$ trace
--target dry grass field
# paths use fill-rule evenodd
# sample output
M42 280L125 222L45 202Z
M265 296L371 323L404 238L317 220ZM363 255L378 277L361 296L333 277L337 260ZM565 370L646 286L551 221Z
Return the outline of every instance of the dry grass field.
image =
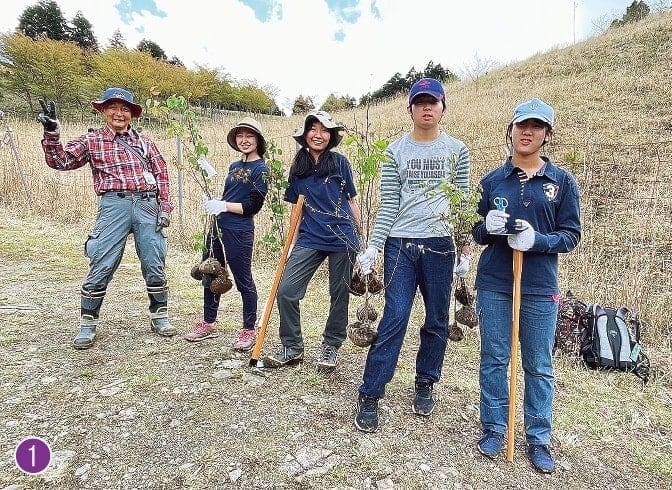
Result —
M88 170L59 173L45 167L40 146L41 124L6 116L0 153L0 357L3 361L0 385L0 488L645 488L672 488L672 321L672 94L668 88L672 67L672 15L663 14L566 48L543 53L472 80L447 86L448 107L443 129L466 142L472 153L474 181L505 157L504 130L516 103L536 95L556 108L556 134L547 154L574 173L581 188L584 237L577 250L561 259L561 285L586 301L635 307L644 319L644 349L651 358L655 376L645 388L631 374L592 372L566 359L557 358L553 447L559 470L549 477L535 473L524 457L522 415L518 417L515 462L485 460L474 449L478 433L478 333L468 330L465 340L450 344L438 390L440 405L428 420L413 416L410 410L414 364L423 305L416 301L397 373L382 404L382 429L373 435L358 434L351 422L366 351L346 342L337 372L330 376L316 374L311 356L317 356L327 300L325 275L319 272L301 309L308 356L303 366L273 371L249 368L249 357L232 352L229 345L239 326L240 298L229 291L220 312L223 335L195 346L178 339L157 339L148 332L145 292L131 238L121 267L111 285L101 315L101 336L91 351L77 352L68 346L77 326L80 283L87 270L81 246L94 218L96 203ZM202 291L188 273L198 257L189 249L190 237L201 228L200 189L173 165L170 170L177 208L170 228L168 270L171 288L171 319L184 332L200 319ZM403 96L375 106L334 114L351 131L368 132L372 138L392 140L410 128ZM27 436L41 436L51 444L55 462L45 474L28 477L15 468L13 450ZM200 123L212 164L222 171L236 156L225 142L226 132L242 115L227 115ZM303 119L259 116L266 134L283 152L282 160L288 165L295 149L291 134ZM259 245L254 266L262 305L270 289L278 256ZM171 162L176 158L175 141L150 121L141 121ZM81 134L88 126L63 120L63 139ZM277 343L277 316L273 313L263 351ZM258 237L270 227L266 209L258 219ZM353 313L362 300L352 297ZM375 297L377 310L382 311L381 298Z

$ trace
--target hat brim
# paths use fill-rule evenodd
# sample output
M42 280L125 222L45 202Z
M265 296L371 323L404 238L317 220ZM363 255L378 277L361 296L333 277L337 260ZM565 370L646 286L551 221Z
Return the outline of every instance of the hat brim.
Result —
M329 129L332 135L330 142L330 147L336 147L342 140L342 136L339 132L345 128L341 125L336 123L320 114L308 114L304 120L303 127L297 129L293 135L293 137L297 143L303 147L307 147L307 143L305 136L309 122L314 119L320 122L325 128Z
M257 136L257 153L261 156L265 155L266 147L266 142L264 136L260 133L258 129L250 125L243 123L239 123L230 130L227 135L227 141L230 147L237 151L240 151L235 141L237 129L242 128L246 128L252 130Z
M535 119L540 121L552 127L553 123L548 118L538 114L525 114L517 117L512 120L510 124L517 124L526 120L531 119Z
M422 90L417 93L413 95L412 99L409 100L409 103L412 103L418 96L423 95L429 95L440 101L444 99L444 94L438 92L427 90Z
M93 108L97 110L98 112L103 113L105 104L115 100L122 102L130 106L131 110L131 117L135 118L139 117L142 113L142 107L139 105L128 101L124 99L116 98L109 98L111 99L94 101L91 103Z

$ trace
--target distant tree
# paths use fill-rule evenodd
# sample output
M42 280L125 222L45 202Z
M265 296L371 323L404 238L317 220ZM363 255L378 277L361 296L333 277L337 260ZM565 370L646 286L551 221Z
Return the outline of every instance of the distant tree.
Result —
M12 35L0 35L0 64L2 68L2 77L0 77L0 87L26 102L32 112L36 112L37 96L46 97L56 102L61 112L67 113L81 106L80 93L81 87L86 85L86 69L80 48L73 43L46 39L38 41L17 33Z
M314 103L311 97L306 97L299 95L295 100L293 105L292 114L295 115L305 114L311 110L315 109Z
M611 27L619 27L631 23L637 22L643 19L649 15L650 11L649 6L643 1L634 0L631 5L627 7L626 12L620 20L617 19L612 22Z
M110 48L121 49L127 49L125 43L125 39L121 33L120 29L116 29L111 37L108 42Z
M458 77L449 70L444 68L443 68L441 64L434 65L433 61L430 60L420 76L412 81L411 82L408 87L410 90L410 86L418 79L423 77L434 78L440 80L445 83L458 80Z
M347 96L338 97L332 93L326 98L325 102L321 105L321 109L330 112L335 112L345 110L356 106L356 102L354 98L346 95Z
M54 40L60 41L69 40L69 34L66 21L58 4L52 0L41 0L38 4L25 8L19 18L19 22L18 31L31 38L37 40L45 37Z
M167 59L166 53L164 51L158 44L150 40L142 39L139 43L136 49L139 51L148 53L156 60L166 61Z
M461 70L463 79L470 79L474 80L498 67L499 63L496 61L489 59L480 58L476 53L472 61L464 64Z
M71 22L72 26L70 30L70 40L76 43L84 50L98 52L99 50L98 43L92 29L92 24L82 15L81 11L77 11Z
M173 56L169 61L168 59L168 63L172 65L183 67L185 66L184 64L180 59L175 56Z

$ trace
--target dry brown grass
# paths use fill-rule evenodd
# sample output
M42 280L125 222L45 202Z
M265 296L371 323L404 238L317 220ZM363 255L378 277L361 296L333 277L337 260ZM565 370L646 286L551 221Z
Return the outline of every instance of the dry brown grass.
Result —
M248 488L370 488L389 479L401 488L669 488L672 483L670 388L670 304L672 300L672 196L672 122L669 83L672 60L672 15L666 14L498 70L473 81L447 86L449 105L443 128L466 142L472 151L474 180L505 157L504 130L515 104L536 95L557 108L556 139L548 150L553 159L573 170L581 186L584 238L577 251L562 257L561 284L585 300L634 306L645 319L644 346L657 374L644 390L633 375L590 372L563 359L557 360L553 447L560 467L550 478L533 473L523 457L521 420L514 464L487 461L475 454L474 442L478 436L478 334L472 331L460 343L450 343L438 392L442 402L429 420L408 416L418 327L423 309L416 305L395 377L382 404L382 431L369 437L352 428L352 407L364 362L364 351L346 342L337 373L328 378L316 374L309 360L304 367L263 374L246 368L247 358L236 356L227 346L237 331L241 300L230 292L220 310L223 338L197 346L151 337L146 327L146 299L136 259L130 246L105 305L99 345L83 353L69 348L78 312L77 290L86 268L80 245L95 216L89 171L59 173L45 167L39 142L41 135L39 122L8 119L32 200L28 203L19 170L8 145L0 148L0 327L0 353L4 363L0 395L4 401L0 450L0 486L19 483L31 489L51 486L42 479L25 477L13 466L12 449L23 436L38 435L52 442L52 449L76 451L56 486L99 488L210 488L232 486L229 471L242 470L238 486ZM187 178L183 179L183 201L171 227L168 269L171 287L171 316L182 332L201 317L201 291L188 274L197 257L188 250L189 237L201 227L200 190ZM334 115L351 129L368 130L377 138L393 139L409 128L404 96L375 106ZM317 353L325 310L325 276L320 270L302 306L308 358ZM201 127L210 151L209 160L222 171L236 156L225 142L225 132L242 116L228 115L216 122L203 120ZM302 119L259 116L267 136L281 148L286 165L295 152L291 134ZM262 305L267 295L277 259L259 246L254 264ZM287 472L286 462L310 449L330 454L299 474ZM175 159L175 144L159 127L146 127L168 159ZM271 316L265 351L277 340L277 315ZM86 125L63 123L64 139L84 132ZM261 214L258 236L268 229L268 214ZM173 166L174 194L180 184ZM325 474L309 475L324 463ZM382 298L375 298L375 307L382 312ZM352 316L359 303L352 299Z
M445 130L464 140L472 151L474 180L501 162L506 154L503 132L515 104L534 95L550 102L557 110L556 137L548 152L555 161L568 167L577 176L582 192L583 240L576 252L562 257L562 286L588 301L625 303L640 310L647 324L646 341L670 345L671 332L667 314L672 306L672 227L669 222L672 200L669 191L672 180L672 97L669 87L672 64L672 14L658 14L638 24L610 31L576 45L539 54L526 61L501 68L476 80L448 85L448 110L443 122ZM45 167L39 143L41 126L35 121L9 120L30 190L33 211L66 224L91 219L95 203L88 171L57 173ZM373 139L394 139L410 127L403 96L380 104L335 114L350 130L369 133ZM182 187L182 199L175 215L171 238L177 245L188 246L192 234L201 229L200 191L187 174L180 180L173 166L172 179L174 196ZM242 115L228 114L215 121L203 119L201 129L210 150L209 160L224 174L225 166L237 156L225 141L226 132ZM259 115L267 137L283 151L282 160L288 166L296 148L291 133L302 123L302 117L279 118ZM5 205L25 204L26 195L12 155L7 147L0 154L0 187ZM176 161L176 142L167 136L163 128L150 126L144 130L155 138L168 160ZM81 124L63 124L63 139L78 135L85 129ZM263 236L271 228L267 208L258 220L258 236ZM261 259L268 255L260 247Z

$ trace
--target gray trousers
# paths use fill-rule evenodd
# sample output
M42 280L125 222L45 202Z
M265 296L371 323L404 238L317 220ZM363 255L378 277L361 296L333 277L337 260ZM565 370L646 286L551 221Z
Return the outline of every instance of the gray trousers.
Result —
M354 253L342 252L328 252L295 246L287 262L277 293L277 303L280 319L279 336L283 346L298 350L303 350L304 346L301 328L300 310L299 303L304 297L309 283L319 266L328 258L330 307L323 334L323 343L340 348L346 337L346 329L348 322L349 292L349 286L352 274L352 266L354 259Z
M139 194L130 195L126 193L124 198L114 192L109 192L101 196L94 228L89 234L84 250L89 260L89 272L82 286L82 313L97 317L108 284L119 266L123 256L128 235L133 233L136 252L141 264L141 270L150 300L150 311L154 312L160 307L166 305L168 288L165 270L165 261L167 253L167 240L161 233L156 231L158 204L156 198L152 196L143 197Z

